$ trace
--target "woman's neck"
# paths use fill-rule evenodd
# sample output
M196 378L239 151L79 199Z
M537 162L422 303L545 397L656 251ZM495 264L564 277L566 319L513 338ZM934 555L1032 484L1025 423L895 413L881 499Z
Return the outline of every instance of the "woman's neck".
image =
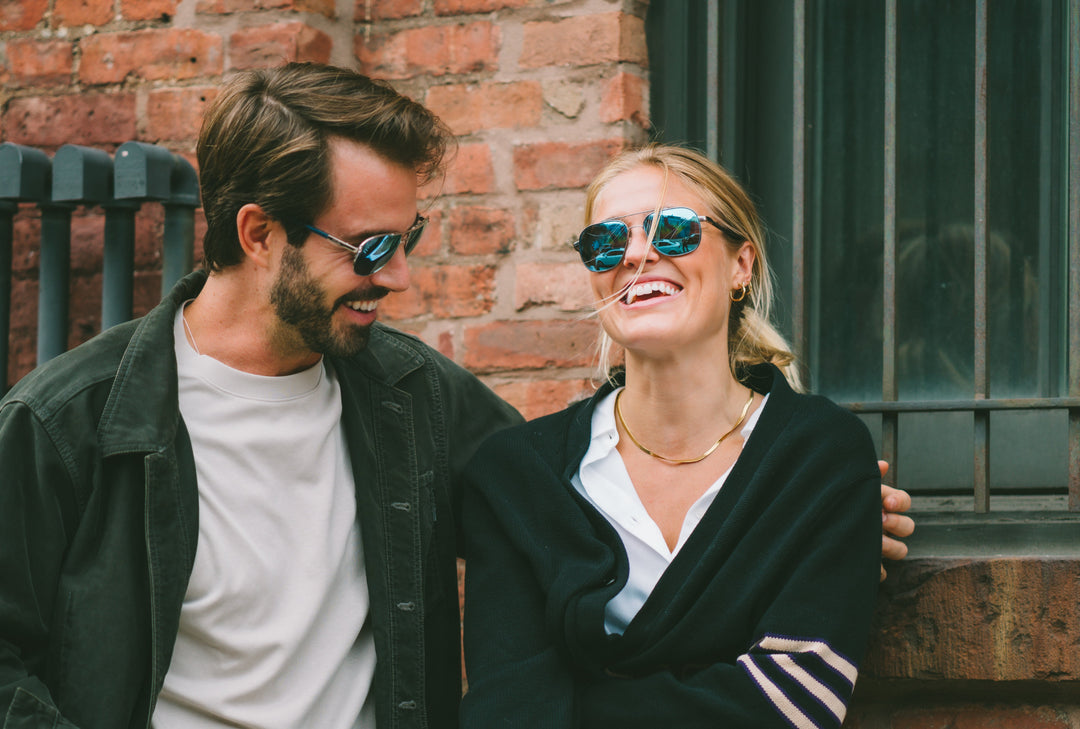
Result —
M747 387L738 382L731 372L725 346L722 350L697 357L678 356L659 359L642 357L626 353L626 391L621 395L620 408L625 422L636 438L658 452L679 454L692 453L699 445L702 450L738 421L750 393Z

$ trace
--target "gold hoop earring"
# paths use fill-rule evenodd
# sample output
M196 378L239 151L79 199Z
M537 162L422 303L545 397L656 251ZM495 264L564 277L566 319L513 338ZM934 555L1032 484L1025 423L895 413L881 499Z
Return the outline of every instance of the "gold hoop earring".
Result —
M732 302L737 303L744 300L751 289L751 282L745 282L739 290L732 289L729 293Z

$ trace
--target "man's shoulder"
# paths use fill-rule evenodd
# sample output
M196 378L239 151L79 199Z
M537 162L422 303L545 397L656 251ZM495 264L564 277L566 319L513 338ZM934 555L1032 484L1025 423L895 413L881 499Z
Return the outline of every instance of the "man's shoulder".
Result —
M16 402L24 404L45 417L55 414L70 403L88 392L103 388L107 391L116 377L118 368L138 323L137 320L115 326L80 345L35 368L17 383L0 402L5 406Z

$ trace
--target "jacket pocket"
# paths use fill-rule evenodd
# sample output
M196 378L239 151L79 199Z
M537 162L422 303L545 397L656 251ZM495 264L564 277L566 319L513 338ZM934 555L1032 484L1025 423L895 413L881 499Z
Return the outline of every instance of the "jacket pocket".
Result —
M17 687L15 693L4 720L3 729L78 729L75 725L64 718L54 706L43 701L35 695L21 687Z

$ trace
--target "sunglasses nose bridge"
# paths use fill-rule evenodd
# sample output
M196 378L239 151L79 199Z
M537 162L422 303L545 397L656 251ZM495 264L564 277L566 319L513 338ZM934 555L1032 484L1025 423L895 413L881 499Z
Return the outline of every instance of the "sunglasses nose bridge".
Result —
M623 264L635 268L639 266L642 260L649 261L659 260L659 254L655 248L649 241L647 223L643 222L633 225L626 224L627 232L626 249L622 260Z

